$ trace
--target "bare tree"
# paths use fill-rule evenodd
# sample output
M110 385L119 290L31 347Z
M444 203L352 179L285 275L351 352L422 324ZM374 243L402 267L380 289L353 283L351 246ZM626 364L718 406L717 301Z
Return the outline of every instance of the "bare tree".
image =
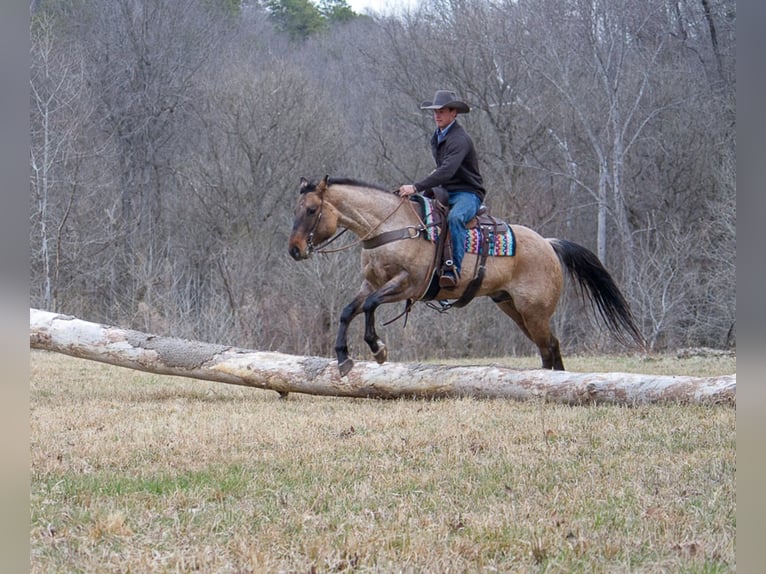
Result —
M71 267L95 237L86 240L77 233L75 220L80 213L102 205L93 194L98 187L98 178L89 167L93 154L85 153L81 146L89 134L89 126L94 110L86 89L83 57L75 43L66 44L59 38L55 20L49 14L41 13L33 18L30 87L31 100L30 111L31 143L30 154L30 180L32 196L31 227L32 273L37 288L33 289L32 298L52 310L60 306L60 298L71 278ZM100 143L93 141L97 150Z
M657 89L661 78L658 74L659 62L668 48L666 28L656 21L657 13L646 5L627 2L591 2L576 0L552 0L541 10L537 4L528 8L528 21L537 33L538 43L527 56L530 67L548 83L572 112L571 116L587 143L595 166L595 181L578 180L597 203L597 254L602 261L607 261L608 223L612 222L617 235L616 244L622 245L622 268L630 284L636 258L636 253L629 204L623 180L627 161L636 143L655 119L681 102L673 96L665 97ZM568 143L562 143L560 148L568 152ZM558 134L562 142L566 136Z
M51 19L44 16L39 18L33 30L32 39L31 92L31 126L32 146L30 151L32 199L33 261L37 259L38 265L33 265L33 270L41 272L38 280L42 283L41 302L45 308L56 310L55 292L56 293L60 254L61 231L66 221L68 210L65 203L57 216L52 215L55 183L54 171L57 164L65 161L66 154L72 150L65 136L55 128L60 115L63 122L72 121L72 116L66 113L66 106L76 98L76 92L65 93L72 83L67 77L72 71L66 62L62 63L55 50ZM62 169L62 177L66 171Z
M300 176L312 177L330 170L343 150L342 118L335 117L331 98L322 94L317 85L290 61L276 61L240 50L237 60L208 72L204 97L211 104L200 111L201 138L190 169L188 185L193 194L184 214L198 227L184 235L194 259L201 259L200 270L188 269L191 275L203 270L198 297L209 302L222 296L237 336L247 343L270 347L283 342L280 325L268 326L278 315L293 282L285 246ZM266 340L250 340L257 333Z
M100 129L112 139L118 152L118 164L113 166L119 194L121 235L115 238L113 247L118 257L113 280L104 286L111 308L122 308L144 327L145 314L138 312L138 305L151 305L168 255L165 222L172 220L177 186L175 175L181 125L188 121L190 111L195 101L194 78L206 60L214 53L218 36L204 2L111 0L96 7L87 4L77 5L77 14L72 23L85 55L88 72L87 82L93 94L99 98L98 115L93 119Z

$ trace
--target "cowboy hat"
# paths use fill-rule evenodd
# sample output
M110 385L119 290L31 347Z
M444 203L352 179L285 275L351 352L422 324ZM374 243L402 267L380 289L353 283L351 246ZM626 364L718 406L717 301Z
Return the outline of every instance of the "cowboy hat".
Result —
M436 110L444 108L451 108L456 109L460 113L467 113L471 110L468 105L458 99L455 91L443 90L436 91L432 102L423 102L420 107L422 109Z

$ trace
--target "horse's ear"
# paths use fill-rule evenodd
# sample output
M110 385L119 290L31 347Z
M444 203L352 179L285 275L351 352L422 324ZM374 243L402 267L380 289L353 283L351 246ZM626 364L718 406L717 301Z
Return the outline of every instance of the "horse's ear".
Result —
M329 174L326 174L324 178L324 182L325 186L327 186L329 182Z
M308 186L309 182L305 177L301 177L300 180L300 190L302 191Z
M329 175L326 175L323 180L319 183L318 188L320 192L322 192L327 189L328 185L329 177Z

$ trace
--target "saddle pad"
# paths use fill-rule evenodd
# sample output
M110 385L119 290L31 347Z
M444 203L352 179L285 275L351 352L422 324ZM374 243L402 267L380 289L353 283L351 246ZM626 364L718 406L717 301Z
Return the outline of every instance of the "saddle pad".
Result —
M500 256L515 256L515 238L512 230L508 223L498 220L498 227L491 226L488 233L489 244L488 255L493 257ZM434 220L432 202L427 199L423 201L424 219L427 230L426 236L428 240L435 243L438 239L440 230L438 226L434 224ZM482 235L480 228L467 229L464 242L466 253L479 254L481 249Z

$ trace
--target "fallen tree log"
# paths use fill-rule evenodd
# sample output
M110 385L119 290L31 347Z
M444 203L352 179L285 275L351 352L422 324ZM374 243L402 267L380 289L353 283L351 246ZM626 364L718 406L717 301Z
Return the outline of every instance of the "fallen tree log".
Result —
M288 393L367 398L391 398L408 397L425 398L471 396L481 398L503 398L519 400L539 399L570 404L608 403L631 405L655 403L713 403L736 404L736 374L716 377L664 376L623 373L579 373L563 371L509 369L496 366L449 366L417 364L358 362L346 377L340 378L336 361L319 357L296 356L275 352L261 352L221 345L161 336L84 321L71 316L30 309L30 347L138 370L272 390L284 395Z

